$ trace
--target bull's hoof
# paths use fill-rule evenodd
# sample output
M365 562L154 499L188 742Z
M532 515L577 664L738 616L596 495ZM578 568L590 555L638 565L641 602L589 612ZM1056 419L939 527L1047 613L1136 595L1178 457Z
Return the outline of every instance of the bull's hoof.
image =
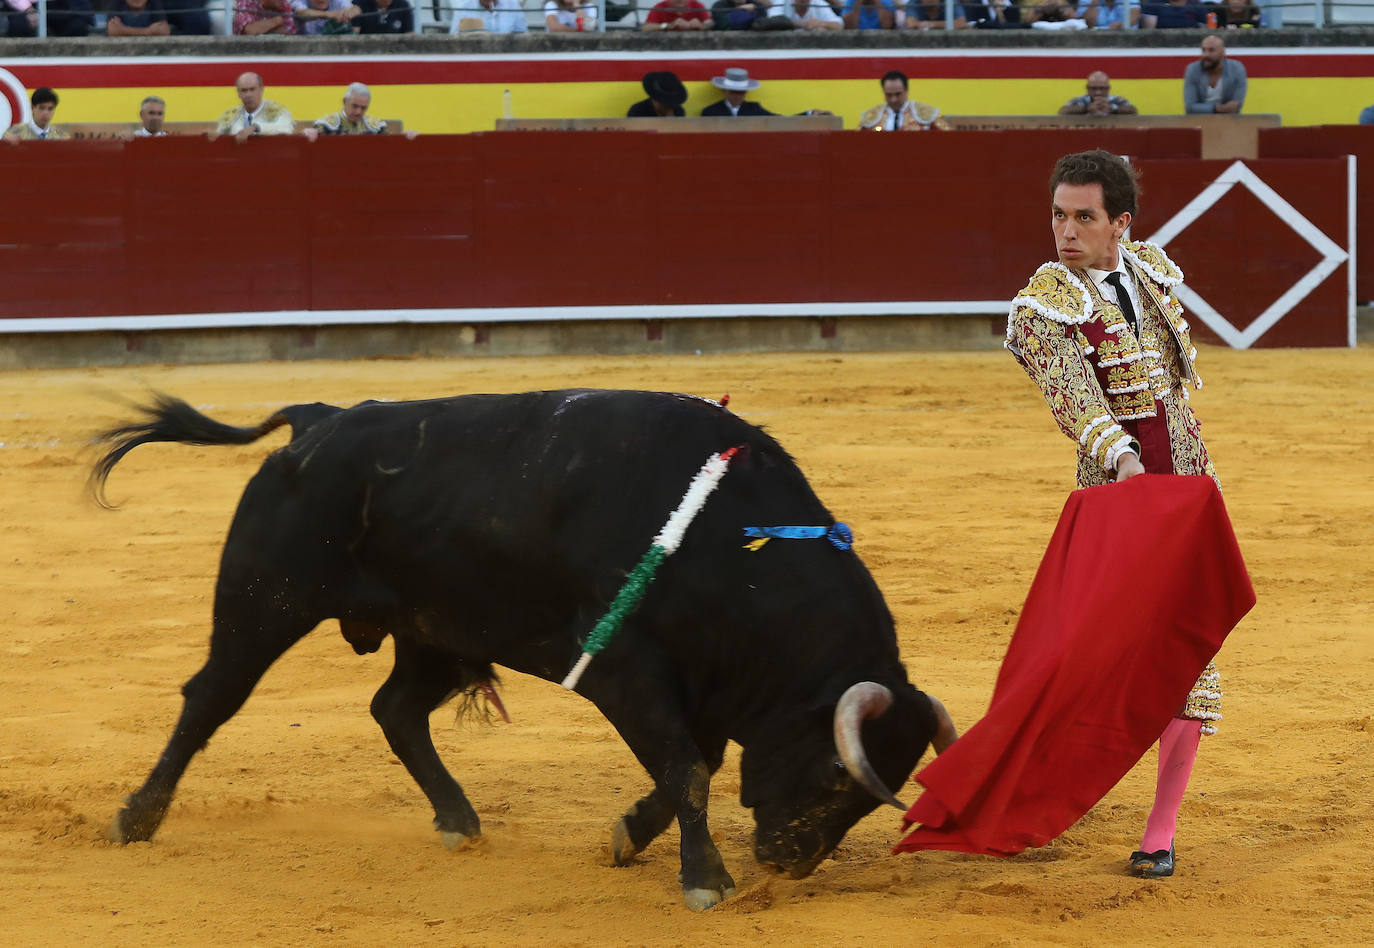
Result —
M126 806L118 811L107 833L108 840L121 845L150 841L161 821L160 816L139 815Z
M479 834L470 836L456 831L440 831L439 835L444 846L450 851L464 851L479 848L485 844L485 837Z
M689 910L696 912L700 912L711 908L727 898L735 897L737 891L735 887L731 886L721 890L701 888L683 888L684 903Z
M625 819L623 818L617 822L612 831L611 850L613 864L617 866L628 865L640 851L631 839L630 832Z

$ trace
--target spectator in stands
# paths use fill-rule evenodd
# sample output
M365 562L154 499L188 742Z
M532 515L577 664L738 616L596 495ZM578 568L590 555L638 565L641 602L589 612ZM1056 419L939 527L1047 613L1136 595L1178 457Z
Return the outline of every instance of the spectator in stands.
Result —
M712 28L713 22L710 12L699 0L659 0L651 9L641 30L648 31L689 30L707 30Z
M811 31L828 30L843 30L844 24L839 14L824 0L781 0L780 8L775 8L770 12L785 16L794 24L795 28Z
M1257 4L1252 0L1224 0L1216 10L1217 21L1219 26L1229 29L1248 28L1256 28L1261 26L1262 14Z
M361 9L350 0L290 0L297 25L298 34L315 36L340 34L353 32L352 20L361 14Z
M1203 28L1206 24L1206 6L1215 9L1215 5L1198 3L1194 0L1167 0L1167 3L1158 3L1142 4L1141 26L1145 28L1165 29L1178 28Z
M842 22L845 29L852 30L888 30L901 27L905 16L893 0L847 0L842 11Z
M352 22L360 34L403 34L412 33L414 28L414 12L409 0L353 0L361 13Z
M716 0L710 8L715 30L744 30L769 28L765 25L770 16L770 5L768 0ZM791 28L790 20L785 27Z
M165 101L159 96L147 96L142 101L140 105L139 117L140 125L133 133L134 137L165 137L167 133L164 128L165 114Z
M1362 110L1358 118L1358 124L1363 125L1374 125L1374 105L1370 105Z
M914 0L907 7L905 17L905 28L921 30L946 29L945 6L942 0L930 0L926 2ZM954 4L953 19L952 29L966 29L970 28L964 7L960 4Z
M711 84L724 92L722 99L707 106L702 110L701 115L707 117L767 116L775 114L755 102L746 99L748 92L759 88L761 84L758 80L749 77L747 70L739 67L728 67L723 76L712 77Z
M30 119L11 126L4 134L5 140L12 143L25 140L63 140L70 137L67 133L51 124L58 102L58 94L49 87L39 87L32 93L30 103Z
M241 103L239 107L229 109L220 117L215 128L208 134L212 140L222 135L233 135L239 143L257 135L276 135L291 134L294 130L294 121L288 110L274 102L263 98L263 85L259 74L245 71L236 81L236 91Z
M1129 11L1129 23L1126 15L1127 10L1123 0L1085 0L1078 7L1077 16L1085 21L1089 29L1138 29L1141 12L1139 5L1131 5Z
M472 0L458 0L460 6L454 10L449 32L453 34L481 30L491 33L527 33L527 23L523 8L518 0L477 0L477 6L472 6Z
M863 113L860 120L860 128L868 130L893 131L948 130L948 124L940 115L940 109L930 105L910 100L908 96L909 80L903 72L893 70L887 73L879 80L885 99L885 104L872 107Z
M88 35L92 27L93 19L91 0L47 0L47 32L49 37L76 37ZM8 36L14 38L36 37L38 33L38 0L6 0L3 9L9 9L6 31Z
M577 32L592 31L596 30L597 6L587 0L547 0L543 7L547 32Z
M160 0L111 0L107 10L107 36L170 36L171 29L164 9Z
M233 31L235 35L257 35L272 34L295 35L297 31L293 10L288 0L235 0L235 13L233 23Z
M174 34L181 35L208 35L212 32L210 18L204 7L204 0L163 0L164 11Z
M35 0L0 0L0 14L3 14L5 20L3 34L13 38L29 38L37 35L38 12Z
M1076 4L1064 0L1021 0L1021 20L1038 29L1086 29L1086 22L1078 17Z
M1111 94L1109 77L1103 71L1095 71L1086 78L1086 94L1071 99L1058 110L1059 115L1138 115L1138 109L1124 97Z
M1201 59L1189 64L1184 74L1184 103L1186 113L1212 113L1237 114L1241 112L1248 87L1248 76L1242 64L1226 56L1224 43L1219 36L1213 34L1204 38L1201 44Z
M654 71L646 74L642 79L642 85L648 97L633 104L626 113L627 117L682 117L686 115L682 106L689 95L678 77L672 71Z
M1021 23L1020 8L1009 0L988 0L987 4L976 4L966 3L962 4L966 21L973 29L1022 29L1029 28L1029 23Z

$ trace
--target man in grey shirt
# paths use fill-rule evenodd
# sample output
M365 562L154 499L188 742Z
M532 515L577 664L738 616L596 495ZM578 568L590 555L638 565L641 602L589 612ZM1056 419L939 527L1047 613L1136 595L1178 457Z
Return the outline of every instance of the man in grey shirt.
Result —
M1189 64L1184 75L1184 100L1186 113L1207 113L1240 114L1247 90L1247 74L1242 64L1227 58L1223 41L1216 35L1209 35L1202 40L1200 60Z

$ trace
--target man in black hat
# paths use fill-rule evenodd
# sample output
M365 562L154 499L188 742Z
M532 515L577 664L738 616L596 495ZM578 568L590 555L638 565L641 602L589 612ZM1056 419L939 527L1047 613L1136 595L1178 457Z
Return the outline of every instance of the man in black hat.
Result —
M767 116L775 114L755 102L746 100L747 93L760 87L761 83L757 80L749 77L747 70L737 67L726 68L724 76L716 76L711 79L712 85L724 92L724 98L704 108L700 114L705 117L725 116Z
M626 113L627 117L681 117L686 115L682 107L687 98L687 91L677 76L672 71L654 71L646 74L642 80L642 85L648 97L632 105Z

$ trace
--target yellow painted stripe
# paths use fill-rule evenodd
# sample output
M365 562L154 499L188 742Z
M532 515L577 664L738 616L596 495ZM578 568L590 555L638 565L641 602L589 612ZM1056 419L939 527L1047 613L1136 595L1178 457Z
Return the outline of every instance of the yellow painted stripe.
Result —
M570 83L402 85L375 87L371 115L403 119L407 128L429 133L461 133L490 130L503 112L503 93L509 87L514 116L525 118L571 118L621 116L632 102L644 97L637 85L617 82ZM1279 78L1250 80L1245 112L1280 114L1284 125L1353 124L1361 107L1374 101L1374 77L1358 78ZM912 97L939 106L945 113L970 115L1051 114L1066 100L1083 92L1082 80L982 80L950 79L913 82ZM236 103L232 90L197 87L165 87L144 89L62 88L57 122L134 122L143 95L158 94L167 100L169 121L211 121ZM875 81L863 80L777 81L770 81L753 97L773 111L786 115L813 108L829 110L844 117L846 127L856 127L858 114L880 101ZM286 106L297 120L307 122L338 109L343 89L330 86L271 86L267 96ZM1182 114L1181 80L1155 79L1113 83L1113 92L1126 96L1145 114ZM708 82L687 83L689 116L720 96Z

